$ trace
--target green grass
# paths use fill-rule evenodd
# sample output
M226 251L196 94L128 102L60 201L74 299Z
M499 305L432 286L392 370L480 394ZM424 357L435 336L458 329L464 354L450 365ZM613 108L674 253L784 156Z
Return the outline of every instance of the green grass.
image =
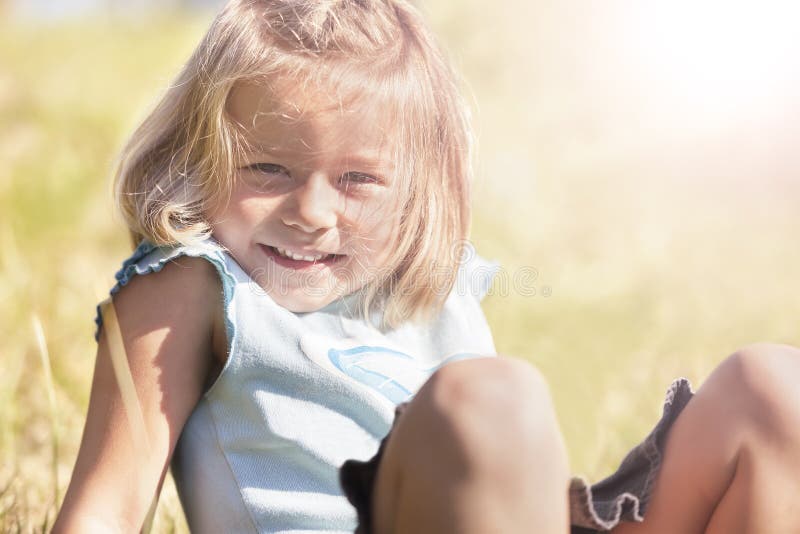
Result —
M475 101L480 153L475 187L474 240L481 254L500 261L510 276L524 265L537 268L536 295L492 295L484 305L500 352L533 361L548 378L575 471L596 479L613 469L625 451L641 439L658 418L665 389L674 377L687 376L698 386L720 360L742 345L763 339L800 345L796 322L800 309L796 232L800 218L792 203L800 189L795 168L782 160L782 153L748 143L750 134L778 142L788 137L788 124L763 122L677 131L653 118L651 97L622 101L608 96L613 81L594 79L581 69L604 58L575 36L572 49L563 42L564 13L532 9L536 24L522 29L513 9L486 13L476 1L454 6L432 5L430 15L464 72ZM0 24L0 316L0 531L39 531L51 524L75 459L87 403L95 350L93 331L94 307L112 284L112 275L129 252L127 237L111 207L108 180L114 156L127 133L185 60L208 19L173 16L129 22L99 20L44 27ZM156 520L156 532L185 531L175 493L168 480ZM45 360L33 326L34 316L41 324L50 360ZM678 106L663 92L656 106ZM683 119L694 124L705 119L694 114ZM51 379L42 363L49 361Z

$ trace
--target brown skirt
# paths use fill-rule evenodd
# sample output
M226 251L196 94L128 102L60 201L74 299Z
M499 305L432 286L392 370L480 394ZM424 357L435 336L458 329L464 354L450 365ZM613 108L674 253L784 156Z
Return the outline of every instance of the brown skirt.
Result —
M693 393L688 379L680 378L672 383L667 392L662 417L644 440L630 451L613 474L597 483L590 485L583 477L572 477L569 490L570 518L572 526L571 534L588 534L612 530L621 520L642 522L661 463L669 429L692 397ZM371 534L372 516L372 492L379 464L391 432L381 441L377 454L367 461L347 460L340 469L340 482L346 496L356 509L359 522L355 534ZM404 402L396 408L393 429L407 406Z

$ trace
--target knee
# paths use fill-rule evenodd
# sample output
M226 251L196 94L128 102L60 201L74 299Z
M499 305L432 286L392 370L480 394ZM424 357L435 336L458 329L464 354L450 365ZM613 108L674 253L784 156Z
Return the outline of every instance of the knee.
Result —
M720 366L719 373L725 386L724 396L727 401L735 403L738 410L751 418L758 426L771 432L782 432L800 427L800 349L789 345L770 343L755 343L741 348L728 357Z
M543 458L549 457L557 464L562 461L566 466L566 455L546 381L533 366L521 360L501 357L459 361L447 365L435 373L426 385L427 391L419 391L423 395L428 395L432 411L436 413L442 424L452 430L457 446L468 455L473 452L484 458L496 453L498 458L510 457L518 450L528 455L539 455Z
M445 412L453 412L455 416L465 415L495 419L522 417L526 420L536 420L536 416L546 413L552 406L546 381L536 368L521 360L502 357L494 357L459 361L445 366L434 373L429 382L432 400L436 408Z
M477 404L476 408L488 404L509 402L516 404L528 396L542 396L549 399L547 384L540 372L533 366L522 360L503 357L489 357L463 360L448 364L441 368L432 375L430 383L438 402L458 405Z

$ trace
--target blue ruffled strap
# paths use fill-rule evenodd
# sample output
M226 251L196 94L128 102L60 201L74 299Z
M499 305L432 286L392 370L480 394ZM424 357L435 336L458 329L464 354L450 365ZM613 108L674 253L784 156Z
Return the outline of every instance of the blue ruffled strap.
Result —
M183 256L204 258L212 263L218 271L223 285L224 299L226 311L232 297L234 279L227 268L223 249L210 239L196 245L157 246L147 241L142 241L129 258L124 261L121 268L115 275L116 283L109 292L110 297L118 293L123 286L127 285L134 276L143 275L162 270L167 263ZM100 303L96 309L95 326L95 339L99 342L100 330L102 323L102 316L100 310ZM228 324L228 335L232 336L232 325Z

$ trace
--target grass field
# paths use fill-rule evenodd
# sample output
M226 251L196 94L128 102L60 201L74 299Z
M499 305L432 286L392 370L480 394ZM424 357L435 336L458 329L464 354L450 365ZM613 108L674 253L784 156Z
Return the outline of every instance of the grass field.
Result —
M698 386L718 362L743 344L764 340L800 345L799 213L800 163L789 144L797 138L797 103L757 100L731 109L714 106L714 95L677 95L636 76L638 70L614 53L612 29L593 26L567 9L536 3L520 17L521 1L486 14L477 0L430 7L430 17L462 69L475 104L475 121L479 136L478 171L474 191L474 243L484 256L499 260L510 278L523 267L536 268L535 296L513 291L488 297L485 308L500 352L533 361L548 378L575 471L596 479L614 468L624 452L642 438L659 416L664 391L674 377L687 376ZM125 21L100 19L44 26L0 21L0 402L0 531L41 531L49 525L68 482L82 430L94 360L93 308L112 285L113 274L130 251L127 237L110 203L109 176L113 158L124 138L186 58L210 17L172 15ZM156 520L156 532L185 531L180 506L168 481Z

